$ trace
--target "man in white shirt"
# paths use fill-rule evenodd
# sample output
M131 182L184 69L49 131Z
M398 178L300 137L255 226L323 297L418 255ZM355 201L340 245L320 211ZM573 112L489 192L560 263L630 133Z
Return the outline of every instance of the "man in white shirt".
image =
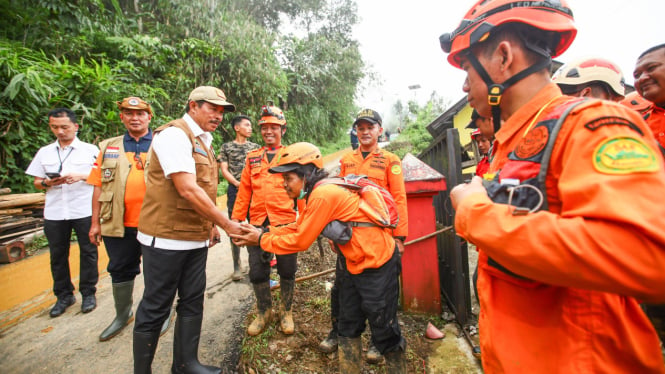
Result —
M212 146L212 133L219 125L225 112L235 112L235 106L227 101L224 93L215 87L201 86L193 90L190 94L183 118L172 121L155 130L151 149L149 153L145 172L146 178L146 192L140 214L137 238L141 244L144 264L143 268L145 287L143 297L137 310L133 338L134 374L151 373L151 367L162 324L167 317L176 294L178 298L174 340L172 373L221 373L219 368L200 364L198 360L198 346L202 321L208 247L218 243L220 239L216 224L228 232L240 233L240 225L228 219L215 205L218 177L216 158Z
M72 228L76 233L80 249L80 268L79 291L82 295L81 311L86 314L96 308L96 286L98 279L98 257L97 246L91 243L88 236L91 224L91 202L93 187L85 182L99 152L98 146L80 141L76 136L79 126L74 112L66 108L59 108L49 111L48 116L50 129L56 137L57 141L41 148L25 172L34 177L34 184L37 189L47 191L44 212L44 231L49 244L51 268L54 284L53 291L58 300L49 313L52 318L62 315L68 307L76 302L69 265L69 253Z

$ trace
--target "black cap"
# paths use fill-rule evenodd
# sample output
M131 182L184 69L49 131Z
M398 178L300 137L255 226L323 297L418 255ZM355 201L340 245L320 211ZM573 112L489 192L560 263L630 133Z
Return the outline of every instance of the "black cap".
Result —
M375 111L371 109L363 109L357 114L356 119L352 126L355 126L358 122L362 121L366 121L369 122L373 124L377 124L378 123L381 127L382 125L382 121L381 117L378 112Z
M474 109L471 116L471 120L469 123L465 128L472 129L473 129L477 128L476 121L477 119L481 118L478 112Z
M302 166L301 164L295 163L290 163L288 164L271 167L268 171L273 174L278 173L283 173L290 172Z

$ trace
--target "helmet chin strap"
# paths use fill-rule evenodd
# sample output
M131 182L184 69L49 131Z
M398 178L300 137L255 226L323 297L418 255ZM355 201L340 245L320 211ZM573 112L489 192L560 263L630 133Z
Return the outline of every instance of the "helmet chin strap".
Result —
M500 106L502 94L510 87L519 81L532 74L547 68L551 63L551 58L549 57L523 70L502 83L494 83L485 69L480 63L474 54L469 51L466 55L467 59L478 73L488 87L488 102L491 108L494 133L499 131L501 124L501 111Z

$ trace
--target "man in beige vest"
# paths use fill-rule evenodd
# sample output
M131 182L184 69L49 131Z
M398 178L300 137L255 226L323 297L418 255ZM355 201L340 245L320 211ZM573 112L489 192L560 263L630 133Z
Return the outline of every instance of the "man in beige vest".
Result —
M235 106L227 101L224 92L214 87L200 85L190 93L184 116L156 129L146 165L146 192L140 214L137 238L141 244L144 264L143 268L145 285L144 294L136 313L133 342L134 373L151 373L151 367L162 324L168 315L177 291L179 297L176 309L177 317L175 326L172 373L221 373L219 368L200 364L198 360L198 346L202 321L208 247L218 243L220 239L216 224L227 232L239 232L239 225L229 220L215 205L218 177L216 159L212 146L212 133L219 125L225 112L235 112Z
M141 247L136 237L140 211L145 193L144 163L152 141L152 132L149 127L153 114L150 104L138 97L130 96L117 103L120 119L127 130L123 135L104 140L100 144L100 152L86 183L94 186L92 201L92 220L89 236L90 241L99 247L102 238L109 258L108 271L111 277L116 316L111 323L100 335L100 341L106 341L117 335L133 320L132 308L133 300L134 279L140 272ZM162 328L162 334L168 329L171 318L167 318Z

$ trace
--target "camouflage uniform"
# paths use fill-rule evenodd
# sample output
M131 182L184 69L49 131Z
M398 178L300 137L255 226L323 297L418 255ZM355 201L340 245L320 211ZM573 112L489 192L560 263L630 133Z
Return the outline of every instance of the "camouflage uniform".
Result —
M255 149L261 148L258 144L247 141L243 144L239 144L232 141L223 144L220 151L219 162L227 162L230 173L239 181L240 181L242 171L244 167L247 153Z

